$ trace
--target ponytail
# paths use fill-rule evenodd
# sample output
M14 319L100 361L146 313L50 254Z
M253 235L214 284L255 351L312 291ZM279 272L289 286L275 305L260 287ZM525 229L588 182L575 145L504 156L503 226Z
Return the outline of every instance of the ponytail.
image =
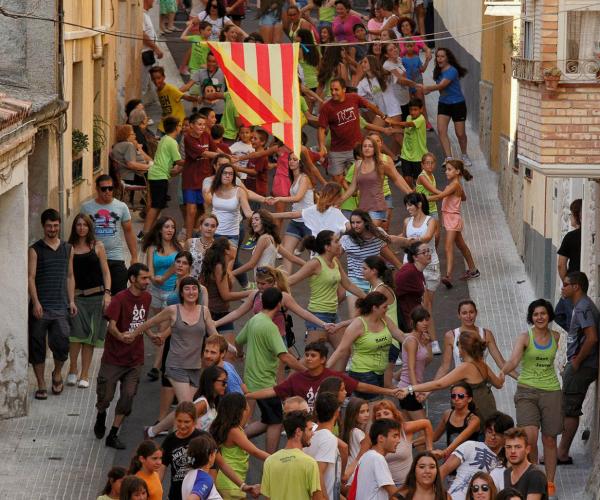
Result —
M392 291L394 290L393 275L391 270L386 264L384 259L378 255L374 255L367 257L364 261L365 265L369 268L377 272L378 277L382 280L385 285L389 287Z
M335 233L330 230L323 230L318 233L316 237L311 235L304 238L303 241L303 248L315 252L320 255L325 254L325 247L330 245L333 240Z
M449 164L459 172L460 176L464 178L466 180L464 181L469 181L473 179L473 175L466 168L461 160L456 160L452 159L454 160L449 160L445 163Z
M144 440L138 447L134 455L131 460L129 470L129 475L134 475L142 469L142 464L139 458L142 457L146 459L152 455L160 449L154 441L150 440Z
M379 292L371 292L363 298L357 298L355 305L359 312L361 316L367 315L371 313L374 307L380 306L386 303L387 297L383 294Z

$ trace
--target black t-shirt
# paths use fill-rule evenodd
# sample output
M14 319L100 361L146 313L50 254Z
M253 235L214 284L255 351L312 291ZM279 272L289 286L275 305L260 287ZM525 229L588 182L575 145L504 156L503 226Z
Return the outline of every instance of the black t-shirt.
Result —
M547 479L544 473L535 466L532 463L515 484L511 484L511 468L507 468L504 472L504 488L513 487L522 494L525 499L528 494L542 494L541 500L548 500L547 483Z
M181 488L183 480L188 471L192 469L187 452L189 442L201 433L195 428L191 435L185 438L180 438L176 436L175 432L170 433L165 439L162 445L163 454L162 459L163 465L170 466L171 476L171 480L169 492L169 500L182 500L182 493Z
M557 252L558 254L567 258L568 259L567 268L567 272L576 271L580 271L581 241L581 229L580 228L567 232Z

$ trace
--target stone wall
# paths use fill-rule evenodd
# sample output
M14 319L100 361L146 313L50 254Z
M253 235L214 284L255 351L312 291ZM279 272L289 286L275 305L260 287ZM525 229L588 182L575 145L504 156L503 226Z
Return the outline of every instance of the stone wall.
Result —
M524 235L522 227L523 219L523 169L515 165L515 152L516 147L515 143L505 136L501 135L499 139L499 159L500 163L499 178L499 196L509 227L511 234L516 246L518 253L522 256L524 252Z
M493 107L493 98L494 86L492 82L482 80L479 84L479 94L480 98L479 107L479 143L485 159L488 165L491 165L492 133Z

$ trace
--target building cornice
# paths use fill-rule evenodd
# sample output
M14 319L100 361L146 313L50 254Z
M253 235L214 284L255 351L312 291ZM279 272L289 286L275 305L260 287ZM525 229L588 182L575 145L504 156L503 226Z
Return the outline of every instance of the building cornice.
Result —
M518 160L528 167L548 177L573 178L596 178L600 179L600 164L580 164L558 163L541 163L537 161L520 154L517 155Z

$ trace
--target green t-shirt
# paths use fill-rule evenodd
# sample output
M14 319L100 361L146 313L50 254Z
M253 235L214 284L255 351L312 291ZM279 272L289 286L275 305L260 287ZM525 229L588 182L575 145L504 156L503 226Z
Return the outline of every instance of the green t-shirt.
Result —
M204 39L199 35L191 35L184 38L188 41L193 42L192 45L190 59L188 64L190 73L192 73L196 71L202 67L206 66L207 58L209 51L208 45Z
M261 486L261 493L272 500L310 500L314 492L320 490L320 482L319 469L316 460L299 449L281 449L266 459L264 465Z
M169 180L171 176L170 172L175 162L181 160L181 157L177 141L168 135L164 135L161 139L158 144L154 159L154 163L150 168L148 172L148 180Z
M415 190L418 193L423 194L426 196L430 196L434 194L434 193L425 188L425 186L419 182L418 178ZM429 201L429 213L430 215L438 212L437 205L436 201ZM433 175L429 176L426 172L422 170L419 176L424 175L435 188L436 186L436 180Z
M236 338L236 343L243 345L247 344L247 357L245 365L244 378L249 391L253 391L273 387L276 383L276 374L279 361L278 355L287 351L278 328L264 312L257 314L247 322Z
M221 120L221 124L224 128L224 139L235 140L238 133L238 128L236 124L236 119L239 115L232 100L229 92L224 92L224 110L223 115Z
M414 120L409 116L406 121L415 123L415 127L406 127L404 130L404 136L401 154L401 158L413 162L421 162L423 155L428 152L426 136L426 121L424 116L421 115Z
M346 200L340 207L341 210L347 210L354 211L358 206L358 196L355 194ZM355 167L354 162L348 169L345 176L345 181L349 184L351 183L354 175Z

